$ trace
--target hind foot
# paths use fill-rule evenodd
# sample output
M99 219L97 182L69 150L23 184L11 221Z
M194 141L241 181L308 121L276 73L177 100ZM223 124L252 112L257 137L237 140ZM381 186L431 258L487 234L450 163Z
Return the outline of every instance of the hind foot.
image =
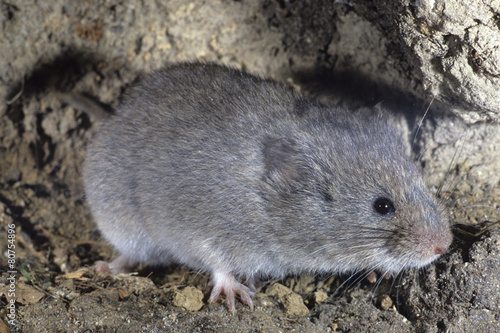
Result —
M219 271L215 271L212 275L212 279L211 283L213 287L209 300L209 302L213 303L217 301L218 297L223 293L226 297L226 303L228 308L233 314L236 312L235 305L235 295L239 295L243 303L249 305L252 310L253 308L253 302L251 298L255 293L246 286L236 280L232 274L225 272ZM253 279L249 282L251 286L254 286L254 281Z
M121 273L131 273L138 265L137 261L131 260L128 256L121 255L110 263L103 261L97 261L95 264L95 270L98 272L110 272L115 275Z

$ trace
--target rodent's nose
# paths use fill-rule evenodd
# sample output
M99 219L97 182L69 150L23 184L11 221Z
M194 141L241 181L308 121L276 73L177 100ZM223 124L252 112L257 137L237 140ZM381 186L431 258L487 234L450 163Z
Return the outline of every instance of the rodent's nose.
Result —
M435 246L434 249L434 254L436 255L440 255L444 254L447 250L447 247L445 247Z
M433 250L435 256L436 255L441 255L445 253L451 245L452 239L451 233L447 233L447 234L442 235L437 239L434 240L434 244L432 244L432 246L431 250Z

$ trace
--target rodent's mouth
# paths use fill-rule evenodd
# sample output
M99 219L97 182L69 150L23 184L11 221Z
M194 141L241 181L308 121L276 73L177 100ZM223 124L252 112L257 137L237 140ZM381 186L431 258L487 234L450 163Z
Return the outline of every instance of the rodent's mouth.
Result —
M426 230L426 232L420 235L417 250L417 255L415 259L415 267L420 268L425 266L431 263L437 259L442 255L446 253L452 242L453 238L451 231L448 229L444 230L437 230L439 231Z
M427 241L420 241L413 250L408 251L408 244L398 244L398 248L394 248L386 253L388 257L380 256L377 257L378 265L377 269L384 273L390 273L396 275L405 270L418 269L425 267L438 259L442 255L447 252L452 240L451 236L449 237L442 236L436 241L437 237L431 237L427 238Z
M406 269L419 269L427 266L438 259L442 255L447 251L451 242L445 241L444 242L430 245L421 243L419 247L415 252L411 252L397 260L400 264L401 263L399 271Z
M415 218L411 219L406 230L395 243L396 248L393 253L404 254L396 260L400 263L403 268L421 268L430 264L436 260L442 255L447 252L453 240L453 236L446 219L433 216L425 218Z
M423 259L417 260L419 259L413 260L415 261L409 264L410 268L418 268L416 269L422 268L429 265L436 260L442 255L438 254L431 257L425 258L427 259Z

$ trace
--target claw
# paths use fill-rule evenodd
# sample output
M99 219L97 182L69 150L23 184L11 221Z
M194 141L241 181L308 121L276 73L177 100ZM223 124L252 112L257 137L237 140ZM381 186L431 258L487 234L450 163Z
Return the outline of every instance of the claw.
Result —
M255 293L253 292L247 287L236 280L232 274L225 272L215 271L212 276L212 280L213 288L209 300L209 302L213 303L217 301L218 297L223 293L226 297L226 303L228 308L233 314L236 312L235 303L235 295L239 295L243 303L249 305L253 311L253 302L251 298Z

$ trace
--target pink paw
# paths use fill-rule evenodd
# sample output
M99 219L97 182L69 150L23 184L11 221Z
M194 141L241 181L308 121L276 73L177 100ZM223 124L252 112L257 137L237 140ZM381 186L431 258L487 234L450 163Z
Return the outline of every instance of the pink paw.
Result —
M217 301L218 297L223 293L226 297L226 303L228 308L232 313L236 313L235 304L235 295L239 295L243 303L249 305L252 310L253 308L253 302L251 298L255 293L253 292L247 287L236 280L232 274L226 272L216 271L212 275L212 281L213 289L209 298L209 302L213 303ZM250 284L252 287L255 283L251 280Z
M99 272L111 272L110 266L108 262L104 261L97 261L96 263L95 261L95 266L94 266L96 271Z
M112 274L127 273L132 272L134 268L136 268L138 264L134 261L125 256L121 255L113 261L114 262L109 263L105 261L97 261L95 264L95 270L98 272L111 272Z
M376 282L378 278L377 277L377 273L376 273L372 271L372 272L368 274L366 278L368 282L373 284L374 283ZM385 273L383 277L385 278L383 279L390 279L392 277L392 273Z

